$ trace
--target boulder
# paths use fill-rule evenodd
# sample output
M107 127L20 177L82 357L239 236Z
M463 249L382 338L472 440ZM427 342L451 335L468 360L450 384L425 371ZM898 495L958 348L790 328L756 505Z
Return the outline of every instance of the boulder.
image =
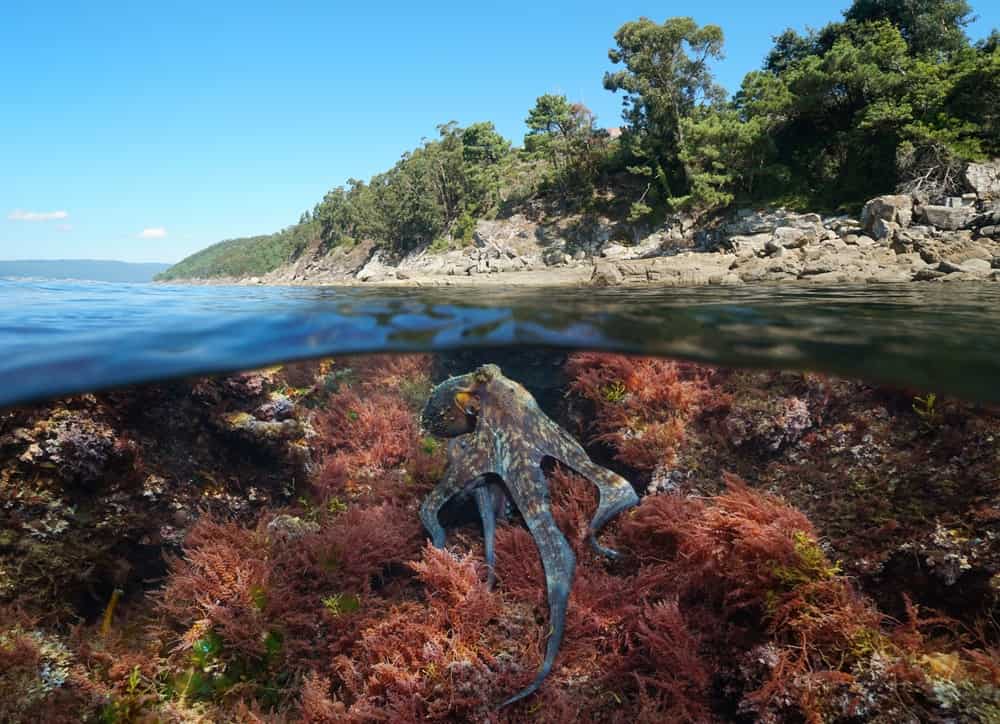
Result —
M389 270L387 266L381 262L380 252L376 252L366 264L358 272L356 276L357 280L362 282L373 281L380 281L386 278Z
M785 248L799 248L807 244L809 240L809 236L805 230L795 227L778 227L773 233L773 241Z
M630 250L623 245L614 243L606 246L601 252L601 256L611 258L620 258L630 256Z
M909 195L886 195L872 199L866 203L862 211L861 220L862 226L865 231L870 233L874 232L876 221L880 220L893 223L905 228L911 223L913 212L913 201ZM875 238L883 238L875 234Z
M757 234L749 236L733 236L728 241L728 247L734 251L740 257L753 256L766 251L767 244L771 242L771 234Z
M1000 198L1000 161L985 164L969 163L964 172L964 180L968 189L974 193L980 199L989 199Z
M981 275L985 275L990 273L992 269L991 262L983 259L969 259L959 264L948 261L943 261L939 263L938 270L947 274L959 273L964 274Z
M596 261L590 281L592 285L600 287L617 286L623 282L624 276L614 262Z
M875 239L889 243L895 240L903 226L898 223L880 218L876 218L871 228L871 232Z
M928 267L919 270L914 274L913 279L915 281L933 281L942 277L947 273Z
M961 265L962 270L969 273L988 274L992 269L991 262L983 259L969 259L964 262Z
M919 206L921 217L924 221L938 229L949 230L959 230L968 224L976 214L975 209L971 207L954 207L930 205Z

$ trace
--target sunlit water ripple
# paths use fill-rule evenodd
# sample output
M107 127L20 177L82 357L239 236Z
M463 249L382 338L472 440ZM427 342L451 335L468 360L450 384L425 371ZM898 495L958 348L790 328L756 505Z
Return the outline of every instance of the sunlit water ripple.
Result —
M425 351L477 346L545 346L607 349L684 358L721 365L815 370L990 402L1000 402L1000 285L958 285L928 284L823 287L799 285L743 287L581 289L540 289L479 287L418 289L189 286L0 280L0 406L69 393L200 373L245 369L302 358L377 351Z

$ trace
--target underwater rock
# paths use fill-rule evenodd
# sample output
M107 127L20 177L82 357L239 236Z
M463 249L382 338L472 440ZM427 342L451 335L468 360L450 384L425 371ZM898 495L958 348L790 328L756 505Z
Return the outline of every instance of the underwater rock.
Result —
M731 443L738 447L749 443L771 451L775 451L800 439L813 422L807 402L797 397L777 398L768 397L750 405L736 403L723 423Z
M307 535L315 533L319 530L319 525L315 522L305 520L298 516L283 514L275 517L267 524L267 531L270 536L283 541L295 541Z
M222 418L221 422L224 430L235 433L251 441L267 444L279 443L298 438L305 433L304 427L295 419L273 420L259 420L249 413L240 411L228 414Z
M273 394L270 400L256 409L254 413L258 419L268 421L284 421L290 419L295 416L295 406L294 402L284 395L278 394Z

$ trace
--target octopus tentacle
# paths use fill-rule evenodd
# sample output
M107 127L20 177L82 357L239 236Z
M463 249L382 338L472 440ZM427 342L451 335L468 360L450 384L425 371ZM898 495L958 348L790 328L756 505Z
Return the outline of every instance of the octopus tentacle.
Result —
M639 500L638 496L630 483L619 475L592 462L582 446L564 431L553 423L554 433L548 436L545 450L550 456L563 463L593 483L599 490L599 504L589 528L588 540L595 551L609 558L620 558L619 553L602 545L597 541L596 536L608 521L623 511L638 504Z
M555 522L549 504L546 481L541 470L537 468L526 469L519 466L510 470L511 479L520 482L525 478L530 479L530 484L507 485L515 502L535 542L541 558L545 576L550 618L550 631L542 664L534 680L529 686L503 702L500 706L504 707L531 695L538 690L552 668L563 637L569 594L575 570L575 557L569 544Z
M485 556L487 568L487 586L492 589L495 582L495 534L497 517L503 515L507 497L502 487L495 483L488 483L475 488L473 492L482 523L484 540Z
M596 537L602 528L613 518L625 510L635 506L639 503L639 498L631 484L620 476L586 459L578 461L574 464L564 461L579 473L593 482L599 491L599 501L598 508L588 528L588 539L593 549L608 558L618 558L622 555L614 550L600 544Z
M467 440L456 438L449 442L448 451L449 465L442 479L423 501L420 508L420 519L431 537L432 543L436 548L442 548L446 540L446 533L438 518L441 508L454 496L469 489L469 483L480 477L482 473L489 472L478 465L478 456L465 455Z

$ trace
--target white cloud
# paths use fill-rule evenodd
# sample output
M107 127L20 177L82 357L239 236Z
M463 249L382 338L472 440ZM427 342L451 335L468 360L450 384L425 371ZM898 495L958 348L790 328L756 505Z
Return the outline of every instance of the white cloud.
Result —
M138 238L147 239L161 239L167 237L167 230L163 227L151 227L143 229L138 235Z
M38 212L26 211L19 209L15 209L8 214L7 219L13 221L25 221L29 222L67 219L69 215L67 211L61 210L49 212Z

